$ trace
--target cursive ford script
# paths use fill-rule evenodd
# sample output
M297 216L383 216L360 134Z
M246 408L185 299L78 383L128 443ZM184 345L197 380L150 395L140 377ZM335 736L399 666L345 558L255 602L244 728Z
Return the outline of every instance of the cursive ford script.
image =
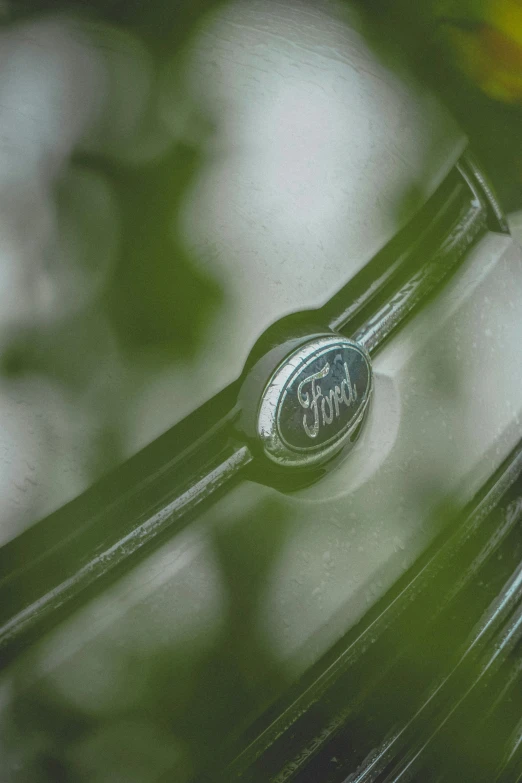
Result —
M344 404L349 408L357 399L357 388L351 381L347 363L343 362L345 377L341 382L340 387L336 385L327 395L323 394L321 388L317 381L327 376L331 370L328 361L321 370L301 381L298 387L297 394L298 401L303 408L310 412L311 416L306 412L303 416L303 427L308 437L316 438L319 432L321 421L323 426L331 424L340 414L340 406ZM304 388L309 384L308 389Z

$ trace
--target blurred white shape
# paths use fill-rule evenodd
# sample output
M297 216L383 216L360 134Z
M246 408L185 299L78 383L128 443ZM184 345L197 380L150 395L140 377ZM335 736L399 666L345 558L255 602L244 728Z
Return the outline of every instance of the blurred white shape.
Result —
M5 324L21 326L32 325L52 313L56 315L57 302L52 290L55 282L48 274L49 256L55 236L56 220L51 188L56 177L60 174L72 151L100 109L105 77L101 61L77 26L66 20L55 19L29 23L4 31L0 37L0 175L0 331Z
M0 352L6 348L15 330L43 330L52 322L81 309L101 285L116 250L118 225L116 211L108 186L99 175L67 171L71 154L99 119L108 95L108 58L93 44L88 32L72 19L56 16L4 29L0 35L0 292ZM101 383L94 373L81 397L73 400L56 384L35 376L16 382L0 382L0 542L5 541L35 519L79 493L92 479L91 470L100 423L92 398L92 389ZM58 183L62 199L57 204L54 194ZM100 361L100 374L106 371L105 363Z
M0 147L0 186L4 189L7 184L6 177L11 176L16 183L39 174L46 182L58 172L101 108L104 92L105 74L103 61L79 26L67 19L56 18L37 21L6 29L0 36L0 113L2 132Z

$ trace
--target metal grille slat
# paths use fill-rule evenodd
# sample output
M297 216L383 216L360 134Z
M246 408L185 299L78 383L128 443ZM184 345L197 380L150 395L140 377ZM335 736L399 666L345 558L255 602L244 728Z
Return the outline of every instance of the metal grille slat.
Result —
M351 746L361 744L360 752L370 733L364 715L374 715L383 709L382 698L388 688L391 702L402 698L394 686L395 669L389 662L389 650L394 648L394 641L403 640L402 631L414 622L418 642L425 637L426 650L438 628L453 625L452 615L456 612L455 601L464 600L460 593L474 594L481 575L489 568L496 572L497 552L510 551L522 519L522 496L519 476L522 472L522 445L504 465L488 489L451 534L445 534L445 542L436 541L427 560L416 565L414 575L394 594L383 599L384 607L368 618L363 628L353 630L329 663L324 662L307 687L284 708L280 708L279 715L246 746L228 769L225 778L231 780L309 783L320 776L323 782L367 783L378 779L418 736L420 724L429 725L430 718L453 707L459 693L465 692L476 675L474 667L500 637L504 625L519 603L522 590L522 566L518 565L485 613L477 597L477 622L475 628L455 651L452 638L449 651L442 659L440 675L412 696L420 702L405 721L373 747L357 773L350 766ZM401 671L411 678L408 668L410 640L405 639L399 654L404 661ZM330 760L344 754L348 768L342 775L342 768L330 770ZM361 681L368 671L372 672L368 685ZM421 685L425 676L422 670L417 678ZM368 660L366 668L360 669L359 662ZM388 628L394 628L394 636L387 637ZM434 623L439 614L443 615L440 623ZM447 657L450 669L444 669Z

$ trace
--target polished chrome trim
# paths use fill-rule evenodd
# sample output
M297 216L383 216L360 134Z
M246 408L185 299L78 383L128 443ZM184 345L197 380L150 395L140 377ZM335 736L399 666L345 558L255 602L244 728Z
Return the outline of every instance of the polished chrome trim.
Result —
M410 280L419 268L429 263L444 244L448 236L454 233L458 235L465 231L468 224L467 215L479 207L482 213L481 224L487 229L487 200L481 190L480 185L464 163L459 163L428 201L422 206L417 214L348 284L323 308L330 328L350 336L366 321L374 316L387 301Z
M0 628L0 653L7 648L21 636L31 631L33 627L46 619L49 615L88 587L97 579L105 575L109 569L114 569L152 540L157 537L183 515L193 510L226 483L252 460L252 455L247 446L241 446L226 459L211 470L165 506L147 518L114 544L100 552L70 577L60 583L14 616Z
M470 201L468 208L436 253L424 262L416 272L362 325L353 333L352 338L363 346L371 353L375 353L392 333L406 318L419 303L430 295L437 285L441 283L469 247L486 227L486 211L479 194L462 167L458 166L459 171L474 193L475 198Z
M481 169L472 153L468 150L464 154L461 160L460 167L462 171L469 170L473 179L477 182L483 195L485 198L491 214L491 230L495 230L506 234L510 234L508 222L491 184Z

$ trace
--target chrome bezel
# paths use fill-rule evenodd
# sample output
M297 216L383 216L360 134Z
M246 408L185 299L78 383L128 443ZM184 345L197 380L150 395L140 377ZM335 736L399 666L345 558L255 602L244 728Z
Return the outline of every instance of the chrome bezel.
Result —
M373 376L370 357L364 346L340 335L329 334L318 336L293 352L279 365L270 378L263 392L257 416L257 434L263 446L265 455L276 464L287 467L310 467L319 465L327 461L345 446L361 423L368 407L373 388ZM281 433L279 423L280 414L287 392L295 378L303 370L303 365L307 364L336 347L356 350L366 362L369 381L356 413L343 428L328 440L318 445L305 448L293 446L287 443Z

